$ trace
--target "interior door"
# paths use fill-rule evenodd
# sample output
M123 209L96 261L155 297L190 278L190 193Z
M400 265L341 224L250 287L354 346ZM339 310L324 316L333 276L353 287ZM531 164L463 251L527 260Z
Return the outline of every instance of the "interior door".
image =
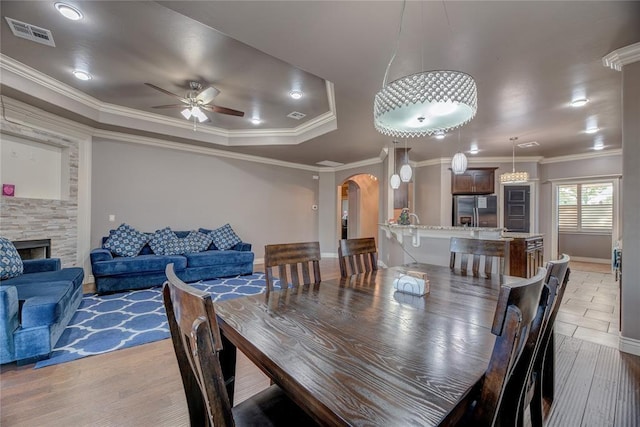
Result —
M504 186L504 212L505 216L504 223L505 228L510 232L517 232L530 233L530 186Z

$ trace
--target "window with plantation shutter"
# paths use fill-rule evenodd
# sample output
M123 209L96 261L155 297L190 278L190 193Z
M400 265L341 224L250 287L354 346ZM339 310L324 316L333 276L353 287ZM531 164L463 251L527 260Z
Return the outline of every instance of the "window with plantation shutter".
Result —
M613 183L591 183L560 185L558 187L559 230L567 232L611 232L613 225Z

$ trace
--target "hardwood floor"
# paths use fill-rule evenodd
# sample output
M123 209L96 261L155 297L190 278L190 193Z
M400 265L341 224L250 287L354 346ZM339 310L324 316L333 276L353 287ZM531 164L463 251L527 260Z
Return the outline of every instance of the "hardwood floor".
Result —
M170 339L36 370L32 365L18 367L14 364L2 365L0 375L0 426L177 426L188 425L187 409L179 373ZM582 316L578 310L560 308L576 317L565 317L565 323L576 321L572 336L563 335L557 330L556 339L557 370L556 387L556 399L549 416L548 425L556 427L587 426L638 426L640 422L640 357L621 353L612 347L583 339L575 334L579 327L593 329L585 325L596 326L595 332L601 332L603 325L588 323L592 320L608 322L610 327L614 320L602 320L586 314L591 310L611 314L602 307L594 304L595 308L585 307ZM572 265L571 282L579 283L585 288L572 292L574 298L565 298L568 307L580 307L580 303L568 304L569 300L608 305L606 300L600 298L611 286L607 277L592 275L605 273L582 272ZM266 377L242 355L238 357L236 403L270 384ZM324 260L321 265L323 279L339 276L337 260ZM593 293L589 299L587 290Z

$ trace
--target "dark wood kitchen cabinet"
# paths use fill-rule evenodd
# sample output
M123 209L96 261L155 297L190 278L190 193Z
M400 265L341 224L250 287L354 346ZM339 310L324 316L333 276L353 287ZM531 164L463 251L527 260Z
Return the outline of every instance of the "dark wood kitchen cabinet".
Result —
M543 235L535 235L519 237L517 236L510 236L510 233L504 233L504 237L509 237L513 239L509 245L509 275L518 277L529 278L533 276L537 273L538 267L544 266L544 248Z
M472 195L493 194L495 191L495 170L498 168L493 167L489 168L469 168L462 174L456 174L452 173L451 189L452 195Z

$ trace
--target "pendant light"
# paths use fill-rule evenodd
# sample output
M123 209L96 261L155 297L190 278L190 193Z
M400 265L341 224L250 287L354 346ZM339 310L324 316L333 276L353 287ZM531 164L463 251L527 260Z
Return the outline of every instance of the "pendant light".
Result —
M468 162L466 157L464 153L460 149L460 130L458 130L458 151L453 157L451 163L451 168L454 174L458 175L463 174L466 170Z
M405 162L402 166L400 170L400 175L401 181L406 183L410 181L412 177L412 169L409 163L408 157L407 142L405 138Z
M527 182L529 177L528 172L515 172L515 144L518 139L517 137L513 137L509 139L512 143L512 172L500 175L500 182L504 184L523 183Z
M477 88L473 77L463 72L448 70L422 71L402 77L388 84L387 79L390 68L396 56L399 47L406 4L406 0L403 3L397 39L393 53L385 71L382 88L374 97L374 123L376 130L385 135L404 138L411 137L422 137L448 131L459 127L473 119L477 111Z
M395 145L399 142L397 141L393 141L394 147L394 151L393 168L394 172L390 179L389 184L390 182L390 187L395 190L399 188L401 183L401 179L399 175L396 172L396 154Z

